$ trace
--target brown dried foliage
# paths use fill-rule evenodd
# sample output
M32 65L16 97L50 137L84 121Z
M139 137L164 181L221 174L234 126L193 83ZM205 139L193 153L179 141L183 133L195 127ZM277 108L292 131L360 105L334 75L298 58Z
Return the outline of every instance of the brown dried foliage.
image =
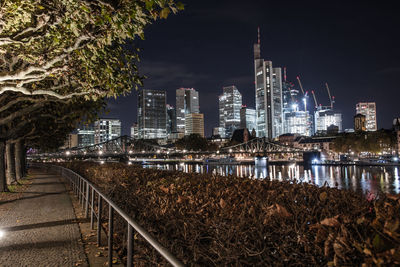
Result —
M247 179L231 176L226 177L207 174L190 174L174 171L161 171L120 164L108 164L80 163L63 164L95 183L121 207L177 257L187 265L196 266L247 265L255 266L276 265L316 265L321 266L364 265L400 265L400 196L382 195L372 201L368 201L363 195L349 191L298 183ZM162 265L166 263L135 234L135 264L141 266L158 263ZM119 239L123 245L119 248L122 255L125 253L126 223L119 219L116 224Z

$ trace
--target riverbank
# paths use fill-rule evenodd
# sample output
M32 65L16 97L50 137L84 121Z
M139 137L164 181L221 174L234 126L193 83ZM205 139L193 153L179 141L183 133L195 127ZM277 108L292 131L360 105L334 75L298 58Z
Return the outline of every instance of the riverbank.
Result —
M245 179L233 176L222 176L206 174L190 174L174 171L160 171L122 164L110 164L80 163L64 163L63 165L76 171L96 184L120 206L156 237L160 242L187 265L277 265L341 265L382 264L393 265L400 264L400 197L382 194L376 199L349 191L311 185L306 183L284 182L265 180ZM135 261L140 265L153 263L161 260L138 239L134 248L138 250Z

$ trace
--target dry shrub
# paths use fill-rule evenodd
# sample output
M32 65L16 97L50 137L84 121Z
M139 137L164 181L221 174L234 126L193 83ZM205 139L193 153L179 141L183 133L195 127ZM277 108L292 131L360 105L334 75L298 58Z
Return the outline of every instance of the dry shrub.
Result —
M162 244L187 265L196 266L249 265L253 266L278 265L353 265L400 265L400 196L382 195L371 201L359 193L291 181L256 180L231 176L222 176L207 174L189 174L176 171L163 171L115 163L101 165L94 163L63 163L65 167L72 169L96 184L135 220L151 233ZM147 245L139 237L135 236L135 264L141 266L158 263L164 265L164 261ZM119 219L116 224L119 239L123 245L119 247L121 255L125 254L126 224Z

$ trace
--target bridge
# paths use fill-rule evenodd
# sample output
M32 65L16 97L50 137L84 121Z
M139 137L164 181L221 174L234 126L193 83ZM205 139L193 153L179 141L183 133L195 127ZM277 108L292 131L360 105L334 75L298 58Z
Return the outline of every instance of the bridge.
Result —
M110 158L114 159L127 160L134 157L139 158L174 159L181 159L188 156L199 159L207 157L235 156L250 157L267 157L275 158L281 155L287 155L291 158L298 158L302 156L305 160L310 153L314 158L317 151L312 151L296 148L272 141L265 137L255 138L246 142L226 147L221 148L217 151L194 151L180 150L173 147L163 146L153 143L148 140L142 140L134 139L128 136L122 136L111 140L90 146L60 150L53 153L44 153L31 155L32 158L66 158L85 159L90 158L105 159Z

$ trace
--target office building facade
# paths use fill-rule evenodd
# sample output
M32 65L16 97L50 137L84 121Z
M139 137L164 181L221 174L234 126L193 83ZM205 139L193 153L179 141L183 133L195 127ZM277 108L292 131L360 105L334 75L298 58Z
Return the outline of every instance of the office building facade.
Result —
M174 107L168 104L166 105L167 113L167 136L168 136L173 133L177 132L176 125L176 111Z
M198 134L202 137L204 137L204 115L201 113L189 113L185 115L185 135Z
M357 132L361 132L366 131L366 116L362 114L356 114L354 117L354 131Z
M338 112L328 109L324 110L323 109L315 111L314 120L315 133L322 133L327 132L329 126L333 125L338 127L338 131L342 133L342 114Z
M254 45L254 60L256 107L257 123L257 137L263 137L274 138L282 134L283 129L282 100L282 85L281 68L274 68L271 61L266 61L261 58L260 49L260 36L258 36L258 43Z
M89 124L91 125L83 125L79 128L77 129L78 143L78 147L83 147L90 146L95 144L95 132L93 124Z
M116 138L121 136L121 121L118 119L104 118L102 118L94 122L94 140L95 144L96 144L108 141Z
M154 90L144 89L138 92L138 135L139 139L163 139L167 137L167 119L166 96L166 92L161 90Z
M360 114L364 115L366 120L365 125L367 131L375 131L377 130L377 126L376 107L376 103L374 102L361 102L356 104L356 114Z
M193 88L180 88L176 90L176 103L175 107L176 113L176 131L179 132L184 133L185 131L185 114L194 113L199 113L199 93Z
M296 134L304 136L311 136L312 132L312 121L308 111L291 111L293 112L289 112L285 113L284 128L284 133Z
M242 96L235 85L231 86L223 87L223 94L219 96L219 127L224 129L220 136L223 138L229 138L233 135L234 130L240 128L240 110L242 106Z
M245 106L243 106L240 111L240 128L242 129L247 128L251 134L253 130L253 128L255 132L257 128L256 119L256 110L254 109L249 108Z

